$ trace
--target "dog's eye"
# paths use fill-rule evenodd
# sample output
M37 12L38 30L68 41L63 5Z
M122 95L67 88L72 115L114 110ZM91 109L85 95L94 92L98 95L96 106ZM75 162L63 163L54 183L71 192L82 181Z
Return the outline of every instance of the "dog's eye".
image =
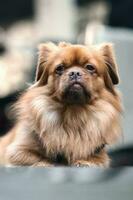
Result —
M55 72L56 70L56 74L61 75L63 74L64 70L64 65L63 64L59 64L56 68Z
M87 63L86 68L90 73L95 73L96 71L95 65L94 67L92 64L88 64Z

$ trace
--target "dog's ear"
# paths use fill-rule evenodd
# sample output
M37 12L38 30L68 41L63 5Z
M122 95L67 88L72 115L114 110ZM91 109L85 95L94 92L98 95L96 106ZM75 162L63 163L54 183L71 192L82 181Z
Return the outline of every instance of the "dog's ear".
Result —
M113 45L110 43L105 43L101 45L100 46L100 50L104 59L105 65L106 63L107 75L109 79L110 77L110 81L112 81L113 85L115 85L119 83L119 79L118 68L116 63L113 49Z
M43 83L43 85L47 84L48 74L48 72L46 68L46 62L48 61L49 57L53 52L57 50L57 46L53 43L49 42L50 43L43 43L39 45L38 50L39 48L38 57L38 62L36 71L35 82L37 82L42 85Z

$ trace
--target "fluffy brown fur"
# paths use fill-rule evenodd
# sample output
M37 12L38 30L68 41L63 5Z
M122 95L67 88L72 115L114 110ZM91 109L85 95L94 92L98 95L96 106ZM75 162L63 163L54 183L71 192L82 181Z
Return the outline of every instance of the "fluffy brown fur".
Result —
M96 149L100 147L104 144L108 145L114 143L120 135L121 130L120 126L121 116L121 104L118 92L116 91L115 86L119 81L118 73L111 44L103 44L99 46L91 46L75 45L64 43L60 43L58 46L52 43L45 44L41 44L39 48L39 55L37 68L35 82L20 98L15 107L15 112L17 116L17 120L16 125L6 136L1 139L0 146L0 152L1 162L9 165L48 166L60 165L83 166L109 166L109 158L104 147L96 153Z

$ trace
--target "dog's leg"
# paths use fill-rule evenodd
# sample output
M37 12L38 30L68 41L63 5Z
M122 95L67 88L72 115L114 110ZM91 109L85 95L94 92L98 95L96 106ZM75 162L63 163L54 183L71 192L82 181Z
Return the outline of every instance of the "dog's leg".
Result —
M22 148L21 146L10 145L7 150L6 154L7 160L7 165L12 166L31 166L46 167L53 166L53 164L48 161L40 156L39 153L32 150L26 148Z

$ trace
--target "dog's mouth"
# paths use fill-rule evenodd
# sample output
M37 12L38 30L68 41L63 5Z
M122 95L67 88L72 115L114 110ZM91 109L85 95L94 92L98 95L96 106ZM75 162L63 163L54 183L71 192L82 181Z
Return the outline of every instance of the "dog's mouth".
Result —
M75 81L75 82L69 84L69 85L65 90L63 94L63 99L65 103L70 104L85 104L89 101L91 96L89 91L87 91L84 85L80 82Z
M78 89L77 90L85 87L79 82L75 82L77 81L73 82L72 85L71 83L69 87L74 89Z

